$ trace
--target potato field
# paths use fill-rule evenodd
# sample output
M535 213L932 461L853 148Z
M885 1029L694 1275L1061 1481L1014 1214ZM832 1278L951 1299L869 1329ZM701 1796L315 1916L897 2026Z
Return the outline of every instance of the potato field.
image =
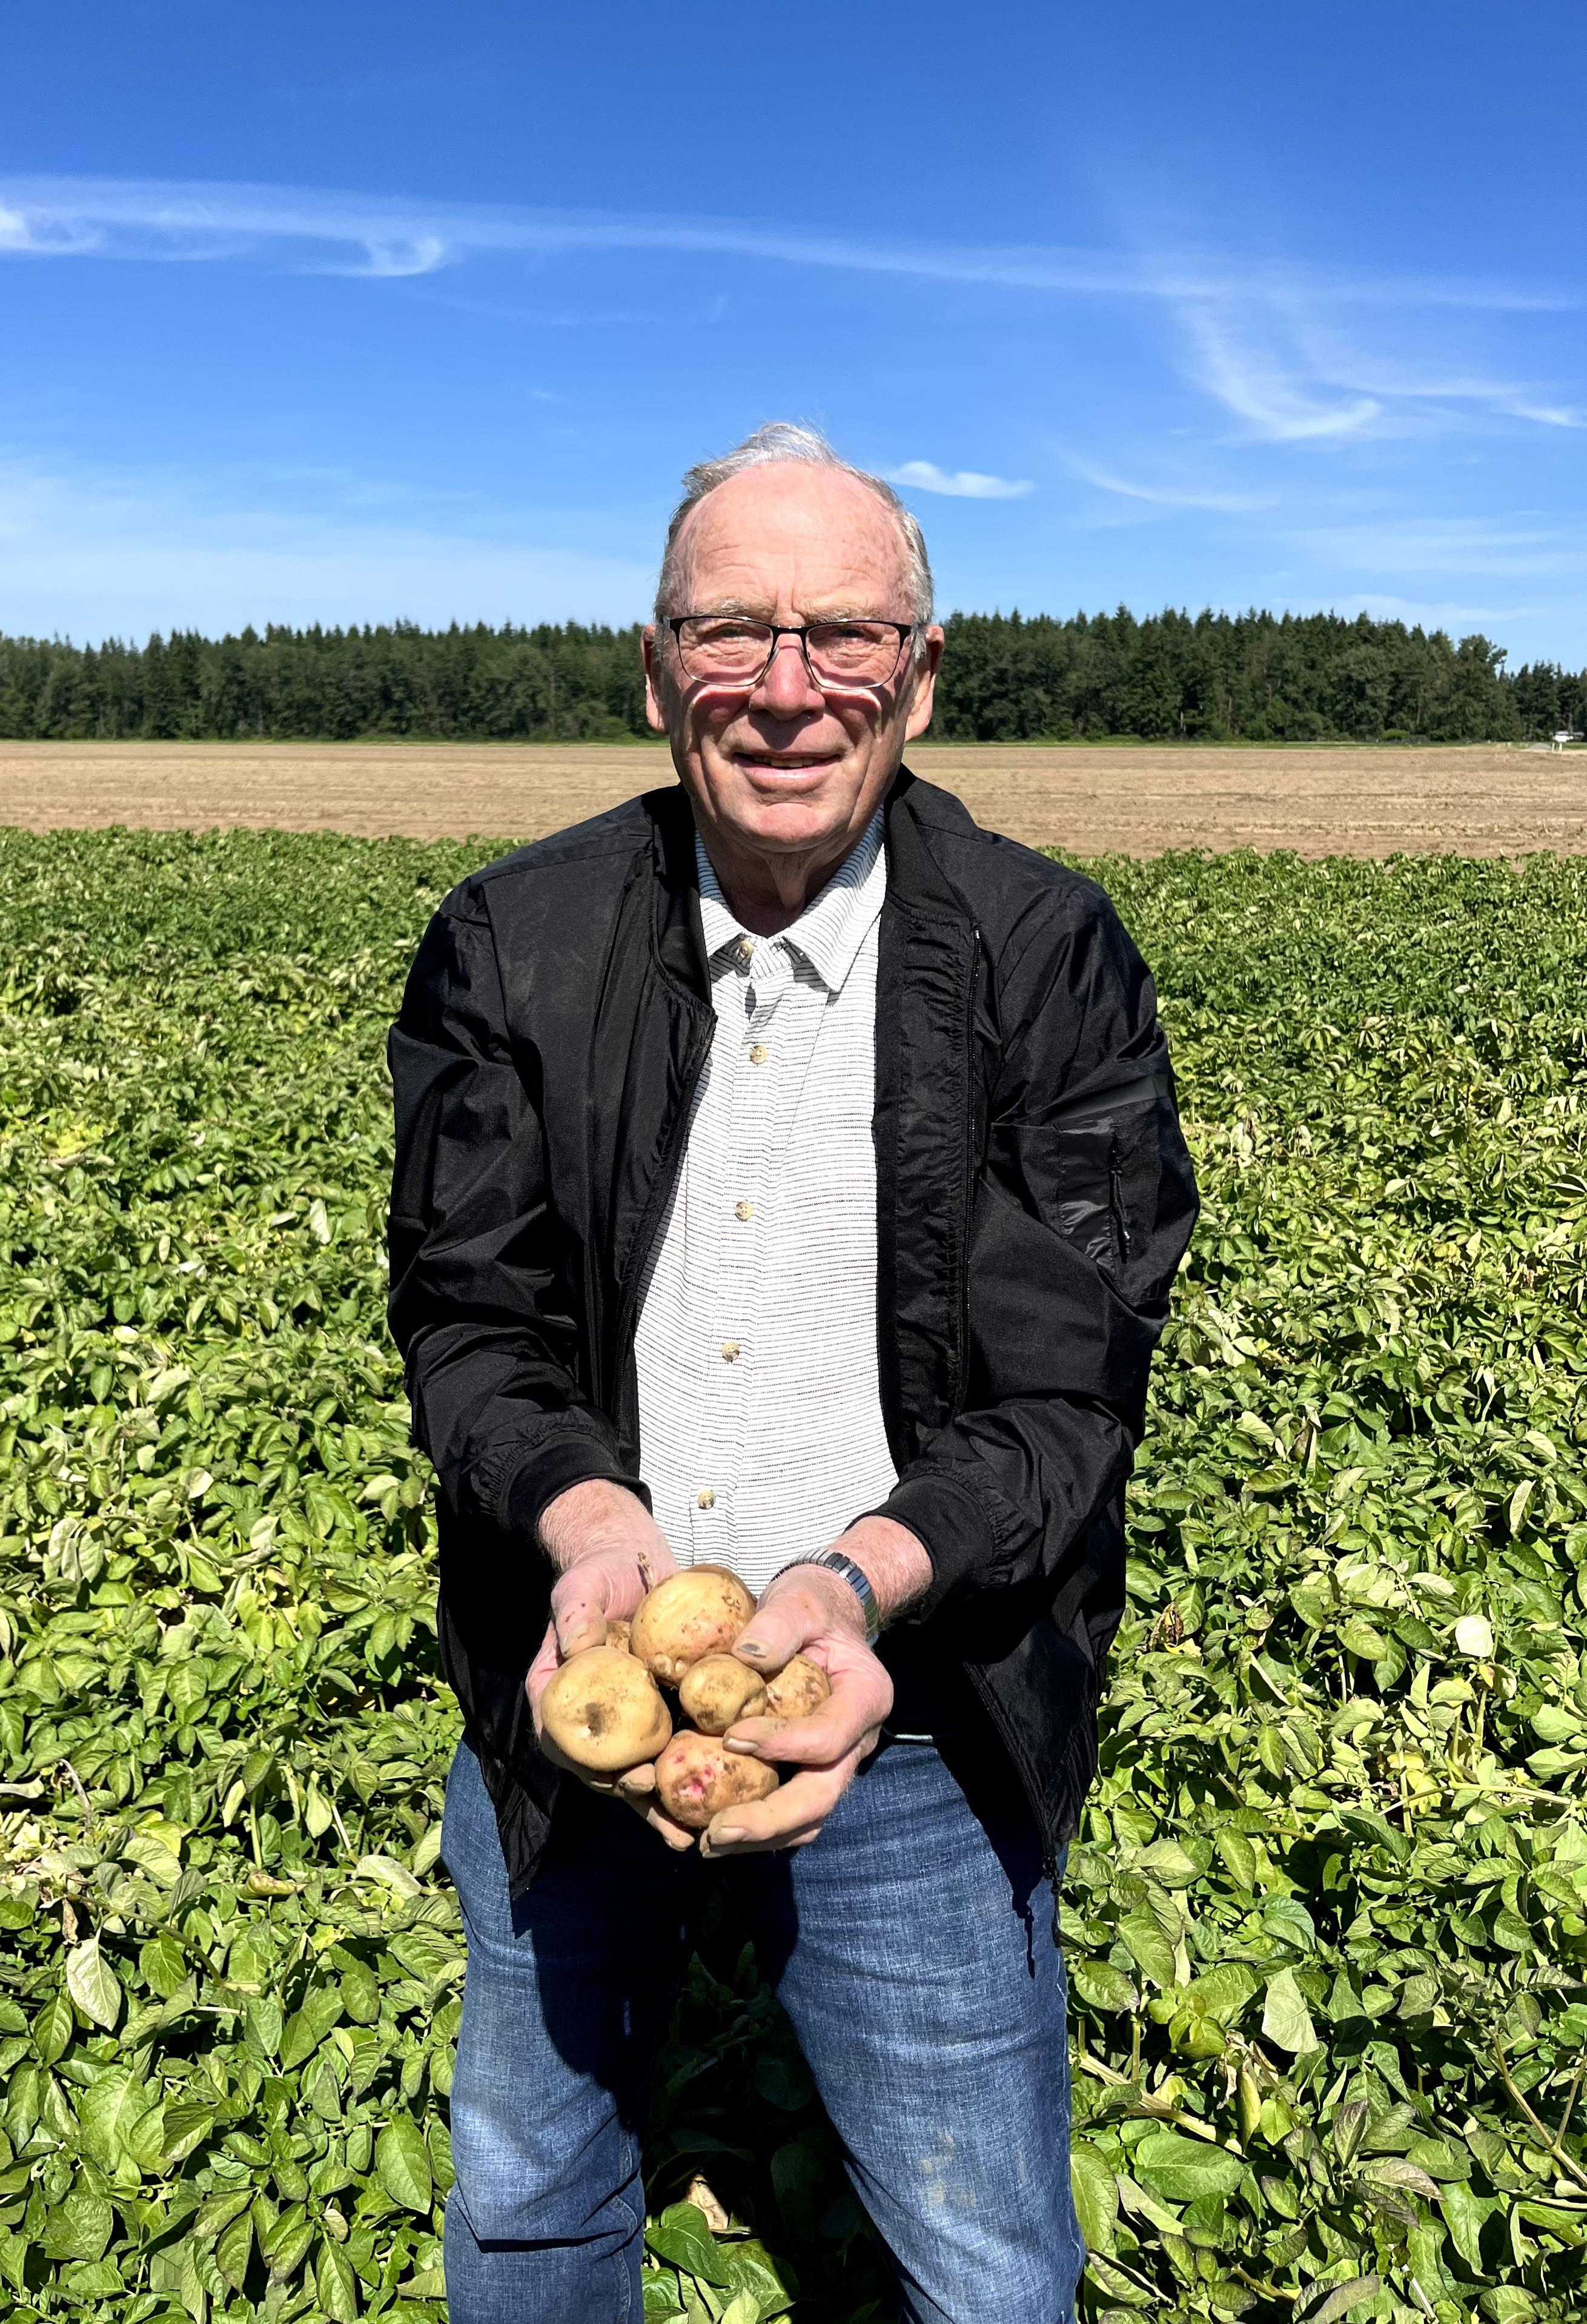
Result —
M1076 2197L1089 2245L1088 2320L1564 2319L1587 2316L1587 862L1177 855L1100 867L1158 974L1206 1208L1177 1296L1133 1500L1133 1596L1113 1662L1100 1785L1070 1861L1062 1922L1074 1995ZM0 2304L12 2317L130 2324L444 2317L438 2231L451 2178L446 2105L464 1961L457 1911L437 1857L443 1778L458 1721L436 1665L429 1490L383 1324L383 1212L390 1142L383 1039L415 940L439 895L489 847L315 835L0 834L6 937L0 999ZM875 2247L789 2035L730 1929L707 1924L672 2029L650 2128L650 2324L881 2324L894 2314Z

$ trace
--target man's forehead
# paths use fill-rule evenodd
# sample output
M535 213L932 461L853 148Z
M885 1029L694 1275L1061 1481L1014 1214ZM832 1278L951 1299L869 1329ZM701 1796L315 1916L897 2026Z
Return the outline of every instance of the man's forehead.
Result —
M733 477L706 496L690 514L679 545L697 583L720 576L724 582L773 581L781 567L808 585L869 583L886 589L896 588L906 576L907 562L899 524L882 502L861 481L841 471L780 462Z

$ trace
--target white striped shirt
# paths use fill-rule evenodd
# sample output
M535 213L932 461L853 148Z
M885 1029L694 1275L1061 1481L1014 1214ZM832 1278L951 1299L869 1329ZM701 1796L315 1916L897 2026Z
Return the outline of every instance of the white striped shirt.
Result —
M826 1545L857 1516L884 1501L896 1481L879 1396L876 1304L876 1173L872 1134L878 938L887 874L880 811L851 854L801 916L778 937L752 937L734 918L697 837L701 905L717 1027L693 1105L687 1147L643 1298L637 1336L641 1473L652 1494L655 1516L679 1563L724 1563L757 1591L792 1556Z

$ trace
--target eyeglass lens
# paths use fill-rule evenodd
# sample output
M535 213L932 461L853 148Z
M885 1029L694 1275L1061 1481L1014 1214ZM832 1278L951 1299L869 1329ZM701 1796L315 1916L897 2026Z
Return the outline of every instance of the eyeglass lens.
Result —
M687 618L678 626L678 650L685 670L695 678L729 681L757 678L770 660L774 641L773 625L736 617L702 616ZM812 623L802 632L811 674L832 682L867 685L885 683L896 668L902 642L898 624L856 621Z

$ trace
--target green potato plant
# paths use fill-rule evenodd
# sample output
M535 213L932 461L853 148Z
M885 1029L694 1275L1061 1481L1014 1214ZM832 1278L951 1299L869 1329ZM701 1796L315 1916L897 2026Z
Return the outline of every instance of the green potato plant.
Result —
M1157 968L1207 1206L1168 1329L1132 1500L1131 1605L1114 1655L1100 1783L1071 1857L1062 1918L1075 2013L1075 2196L1091 2253L1083 2303L1090 2324L1135 2319L1558 2320L1587 2308L1587 1408L1582 1394L1587 1240L1587 866L1183 856L1097 866ZM8 943L0 983L0 2300L17 2319L149 2324L444 2315L438 2236L451 2172L446 2114L464 1960L458 1916L438 1856L442 1786L457 1720L435 1662L433 1526L382 1311L388 1119L381 1045L419 929L448 883L491 850L317 835L0 834ZM662 2061L649 2143L647 2318L740 2324L786 2315L860 2324L891 2313L881 2263L789 2030L731 1929L706 1926Z

